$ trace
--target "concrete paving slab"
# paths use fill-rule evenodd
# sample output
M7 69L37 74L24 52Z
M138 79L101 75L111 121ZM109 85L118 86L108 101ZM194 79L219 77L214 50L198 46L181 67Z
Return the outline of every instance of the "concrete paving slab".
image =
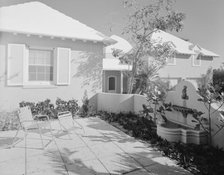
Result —
M16 133L15 129L14 131L0 131L0 149L4 149L7 148L12 145L13 139ZM24 136L23 132L19 132L16 138L15 137L15 142L22 140Z
M46 175L56 174L71 175L82 174L86 175L91 174L97 174L101 175L108 174L120 174L124 173L133 175L144 174L184 174L188 175L189 173L176 165L176 163L168 158L162 156L161 153L155 150L148 144L135 139L127 135L98 118L86 118L77 120L84 127L85 133L82 133L82 130L75 128L70 134L73 139L70 139L67 132L61 132L58 121L52 121L53 134L57 137L52 140L52 137L43 136L45 145L50 139L51 141L43 151L42 148L41 141L37 132L30 132L26 140L26 148L25 145L25 139L15 145L15 148L9 149L3 149L5 145L9 144L17 131L0 132L0 174L7 175L21 175L25 173L33 175L48 174ZM19 132L18 138L23 138L23 132ZM46 130L46 134L50 134L49 131Z
M72 150L72 151L66 148L65 148L61 150L60 148L60 152L62 157L65 164L73 164L77 162L89 161L90 160L96 159L96 157L94 153L92 153L88 147L78 147L80 148L76 148Z
M24 155L18 158L14 159L13 158L11 159L0 163L0 174L3 175L24 175L25 169L25 153Z
M70 138L66 136L64 137L56 138L55 140L59 148L66 148L71 150L79 147L85 147L86 145L81 138L76 135L71 135L72 139L70 139Z
M9 161L9 160L24 159L25 157L25 152L23 148L12 148L10 149L1 149L0 152L0 165L3 162Z
M40 138L27 138L26 141L26 146L25 144L25 140L23 140L17 143L14 147L17 148L25 148L25 145L27 149L43 149L42 143ZM52 140L48 138L43 138L43 143L44 147L47 147L50 143L51 145Z
M123 150L122 150L114 144L109 142L107 143L94 145L90 147L90 148L98 158L104 158L115 155L120 155L125 154Z
M137 169L135 170L134 170L128 173L125 174L127 175L153 175L153 174L149 172L144 169Z
M99 158L102 163L108 170L111 174L121 174L126 173L142 168L139 164L127 155L122 154L120 155L116 155L104 158Z
M87 145L92 146L100 144L103 144L111 142L109 138L103 135L93 136L95 135L84 135L86 136L82 136L83 141L87 144Z
M95 118L91 118L91 120L86 121L84 125L85 126L89 128L97 129L98 130L103 131L107 132L105 131L110 131L123 132L113 126L102 120L97 117L93 117Z
M190 175L192 174L187 171L177 166L173 166L163 165L158 163L154 163L156 164L153 164L149 166L145 167L145 169L147 169L151 174L156 175Z
M161 153L155 150L147 143L145 143L141 141L139 141L133 138L127 138L129 139L124 139L117 141L113 141L113 143L117 145L119 148L123 150L127 153L134 156L141 157L148 157L161 156Z
M65 169L65 168L60 169L62 168L55 169L49 168L51 169L41 169L29 172L28 174L31 175L68 175L68 173Z
M77 162L77 161L73 164L66 164L66 169L68 170L68 174L71 175L97 175L95 174L100 175L109 174L108 170L103 166L99 160L88 160L90 161L86 161L82 162L83 161Z
M46 169L50 170L50 169L55 172L60 171L58 170L64 171L64 163L59 153L55 152L56 153L46 153L42 155L32 156L27 155L27 163L26 161L27 167L26 166L27 170L28 173L37 172L42 172L46 170Z

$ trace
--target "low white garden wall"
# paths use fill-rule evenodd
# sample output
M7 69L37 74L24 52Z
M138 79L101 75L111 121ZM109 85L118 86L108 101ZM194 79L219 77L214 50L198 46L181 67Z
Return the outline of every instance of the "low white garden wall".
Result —
M123 94L105 93L98 93L96 94L90 98L90 102L89 102L92 109L92 110L99 111L105 111L114 113L118 113L122 112L127 113L129 112L138 113L143 110L142 106L143 104L147 104L147 101L144 96L143 96L136 94Z

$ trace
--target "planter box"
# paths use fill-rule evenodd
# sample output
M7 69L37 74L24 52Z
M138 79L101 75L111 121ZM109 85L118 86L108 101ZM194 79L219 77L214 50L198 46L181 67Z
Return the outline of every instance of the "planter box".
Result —
M208 143L207 142L207 136L205 132L204 131L200 131L189 129L181 128L174 128L166 127L166 124L161 124L163 125L157 125L157 134L164 139L165 139L170 142L178 142L180 141L184 143L204 144Z

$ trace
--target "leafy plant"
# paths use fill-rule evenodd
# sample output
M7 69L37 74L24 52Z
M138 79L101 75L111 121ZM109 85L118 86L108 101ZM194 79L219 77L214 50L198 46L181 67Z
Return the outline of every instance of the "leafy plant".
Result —
M204 84L202 87L198 89L200 91L198 91L201 97L201 98L197 99L200 101L204 104L208 112L208 121L206 120L208 124L208 128L201 122L203 119L196 116L195 117L199 122L203 129L207 132L208 136L208 144L211 145L212 143L212 137L214 136L221 131L224 127L224 120L220 120L220 124L216 126L218 127L218 129L213 135L212 130L212 117L216 117L218 116L214 116L215 112L224 105L224 94L220 94L219 89L220 88L214 87L215 86L211 83L209 83L205 86ZM212 109L212 105L213 103L217 104L218 101L221 101L219 108L214 111Z
M17 111L13 111L11 112L0 112L0 131L14 130L18 128L19 126L19 121L17 115Z
M92 102L91 105L88 97L87 90L85 90L82 100L82 105L79 111L80 116L83 117L87 117L96 115L96 110L94 109L94 105Z
M154 122L156 122L158 112L164 119L166 118L165 115L164 111L167 110L169 110L167 105L165 104L164 103L165 98L168 90L168 84L160 80L158 80L151 82L151 83L147 89L146 93L147 97L148 105L149 106L143 105L143 113L145 116L149 116L149 118L153 118L154 118ZM151 115L153 112L153 117Z
M29 106L33 115L35 116L36 115L48 115L50 119L51 118L56 118L57 114L56 116L56 110L55 112L54 106L49 99L47 99L44 101L36 103L32 102L27 102L23 101L19 103L19 106L22 107Z
M220 91L220 93L224 92L224 69L223 65L221 65L223 66L218 69L214 69L213 72L213 83L216 88L217 86L220 87L219 93Z
M57 105L55 105L48 99L44 100L46 101L41 101L36 103L32 102L27 102L23 101L19 103L20 108L21 107L28 106L31 108L31 111L34 116L37 115L48 115L49 117L50 118L55 119L53 118L57 118L57 114L60 112L66 111L70 111L74 117L79 109L79 107L77 101L78 100L73 99L66 101L59 98L58 97L55 103Z
M82 106L81 110L82 108L82 114L85 116L87 116L89 111L89 101L87 93L87 90L85 90L84 95L82 99L82 104L83 102Z
M56 108L55 108L57 112L58 114L58 112L69 111L72 113L72 116L75 116L79 109L79 107L77 102L78 101L74 99L67 101L63 100L59 98L57 98L56 103Z

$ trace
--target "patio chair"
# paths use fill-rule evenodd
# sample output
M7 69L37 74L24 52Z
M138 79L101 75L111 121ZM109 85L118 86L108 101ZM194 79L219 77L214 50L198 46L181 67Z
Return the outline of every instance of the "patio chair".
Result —
M38 130L39 135L41 140L42 147L43 149L48 145L44 146L44 144L42 135L42 130L43 128L46 129L47 124L49 127L52 139L50 139L51 142L54 138L53 134L52 133L52 129L51 124L47 115L35 115L33 118L30 107L26 106L27 107L23 107L18 110L18 117L20 126L19 127L13 139L12 143L11 148L15 146L16 145L15 140L20 130L21 129L24 133L24 137L25 141L28 134L28 132L34 130Z
M85 132L85 131L81 124L79 124L75 119L74 120L70 111L62 111L64 112L59 112L58 115L58 119L61 129L62 130L67 132L70 139L72 139L71 134L70 136L70 132L69 130L73 128L73 129L76 128L74 123L76 123L79 127L81 129Z

